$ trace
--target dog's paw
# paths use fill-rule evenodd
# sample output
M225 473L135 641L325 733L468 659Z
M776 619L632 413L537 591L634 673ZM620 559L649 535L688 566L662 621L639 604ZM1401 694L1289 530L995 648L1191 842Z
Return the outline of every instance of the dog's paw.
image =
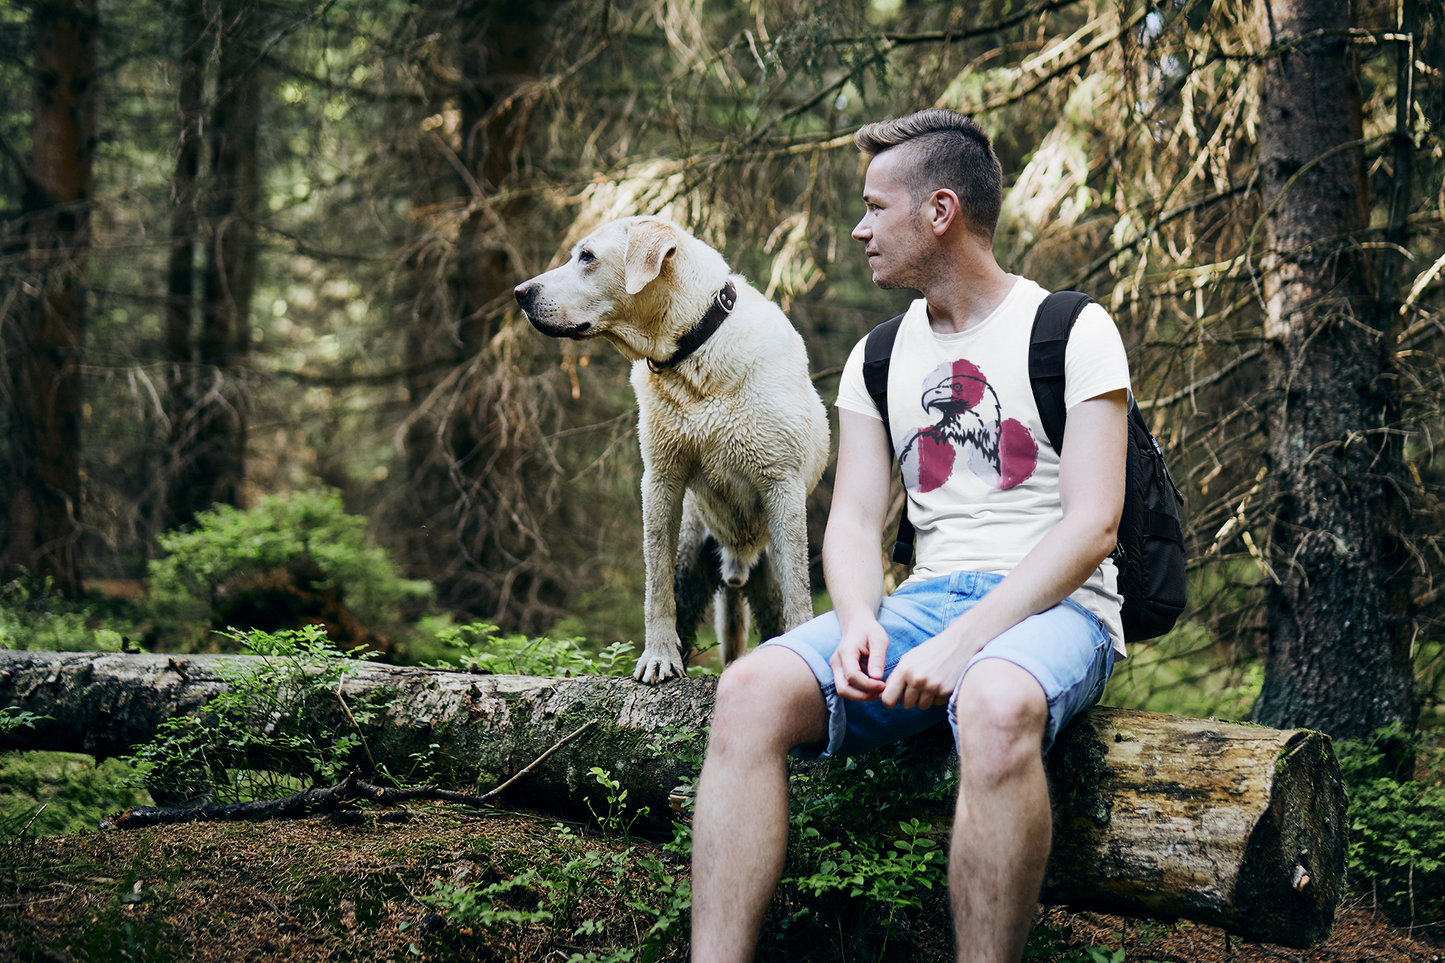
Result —
M684 677L686 673L679 654L655 653L645 651L638 661L634 674L634 679L649 686L657 684L673 676Z

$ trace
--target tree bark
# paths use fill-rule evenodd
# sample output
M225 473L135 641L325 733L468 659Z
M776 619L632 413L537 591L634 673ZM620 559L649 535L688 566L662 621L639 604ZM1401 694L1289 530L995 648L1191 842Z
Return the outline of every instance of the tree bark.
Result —
M250 348L249 315L257 268L258 244L256 229L260 196L258 147L261 88L259 68L260 5L253 0L224 0L220 12L220 50L216 98L209 129L212 170L208 243L203 282L201 326L198 344L199 378L193 389L195 424L189 450L184 455L171 511L184 517L219 503L241 506L249 404L245 362Z
M1343 884L1345 833L1343 789L1329 739L1316 732L1287 731L1096 707L1064 732L1049 757L1055 800L1055 840L1043 900L1156 917L1181 917L1217 925L1252 939L1303 947L1327 937ZM588 770L603 768L654 821L667 816L669 791L692 776L697 763L672 750L678 735L691 734L698 747L712 715L714 681L694 678L646 688L624 678L489 676L364 664L341 688L348 705L376 710L363 731L370 757L396 774L408 773L413 755L428 752L479 791L498 785L585 723L592 730L543 762L504 794L513 802L568 814L606 804ZM0 748L69 750L111 756L150 738L161 721L179 713L194 713L225 686L215 672L218 661L243 657L0 652L0 703L53 718L0 737ZM952 765L952 746L936 737L923 742L920 766ZM314 724L346 729L350 724L339 699L316 706Z
M203 104L207 27L203 0L182 0L178 13L182 29L177 111L178 140L176 169L174 175L166 318L166 360L168 364L167 406L170 420L167 481L163 525L172 529L191 522L196 512L209 506L209 502L197 504L199 492L190 473L197 426L194 388L193 316L195 309L195 247L199 236L198 183L203 142Z
M1268 413L1267 463L1276 493L1271 553L1276 581L1269 613L1266 675L1253 717L1264 725L1310 727L1341 737L1359 736L1394 722L1413 729L1417 716L1408 635L1401 631L1408 601L1399 577L1405 561L1400 539L1401 509L1393 480L1401 466L1391 374L1393 336L1371 298L1370 266L1356 237L1368 227L1361 93L1354 49L1346 33L1351 24L1350 0L1270 0L1262 14L1264 38L1276 51L1265 64L1262 90L1261 178L1267 252L1263 260L1273 410Z
M81 591L79 550L82 495L80 464L82 409L80 366L85 337L86 300L85 269L90 243L90 196L95 137L95 39L98 23L94 2L65 0L34 4L32 15L35 33L32 158L27 175L23 236L25 276L17 302L17 323L7 337L7 392L11 405L10 476L5 568L12 575L20 569L51 578L61 593L76 599Z
M446 173L425 186L426 206L442 201L441 211L462 210L458 223L444 225L454 244L419 244L414 264L412 322L407 339L410 399L417 404L441 390L456 400L415 421L405 437L415 554L426 561L412 571L433 581L442 603L474 613L509 630L540 631L557 619L566 590L548 567L548 546L541 532L544 515L526 463L536 454L530 424L540 416L498 407L518 366L516 355L535 349L528 337L510 345L502 358L492 348L515 285L524 278L508 226L525 223L537 205L531 191L515 190L532 133L534 100L520 93L540 73L547 53L546 33L559 7L555 0L460 0L455 9L437 8L427 26L447 42L438 43L430 73L438 81L433 92L446 123L430 131L421 146L428 168Z

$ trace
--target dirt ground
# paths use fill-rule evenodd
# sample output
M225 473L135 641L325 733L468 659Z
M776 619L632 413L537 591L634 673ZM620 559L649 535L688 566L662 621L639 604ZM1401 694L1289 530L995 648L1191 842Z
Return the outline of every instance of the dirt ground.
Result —
M440 807L257 824L201 824L128 832L114 830L43 839L0 849L0 959L34 961L203 961L346 960L621 961L643 940L668 895L658 880L684 882L686 863L652 841L599 836L584 826L530 813L469 814ZM1445 958L1445 929L1394 927L1357 897L1341 909L1331 940L1308 951L1243 942L1211 927L1045 909L1030 945L1029 960L1104 963L1138 960L1177 963L1356 963L1360 961L1440 961ZM779 940L760 959L951 960L944 896L939 895L911 919L897 921L900 937L882 947L850 941L842 919L811 931L804 953ZM448 923L426 899L440 882L502 883L538 867L552 867L549 889L521 887L504 898L512 917L502 914L485 925ZM685 960L686 948L680 936L662 942L657 960ZM545 896L551 915L545 920L526 919Z

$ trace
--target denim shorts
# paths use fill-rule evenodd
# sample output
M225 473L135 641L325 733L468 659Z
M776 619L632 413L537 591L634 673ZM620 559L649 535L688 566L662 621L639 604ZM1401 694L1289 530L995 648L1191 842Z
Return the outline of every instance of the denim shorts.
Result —
M1041 749L1046 752L1059 732L1075 715L1099 701L1116 659L1108 632L1096 616L1070 598L1053 607L1026 619L997 636L974 655L964 673L981 659L999 658L1022 667L1038 681L1047 698L1048 718ZM860 703L837 695L830 659L840 640L840 626L835 612L828 612L767 643L793 650L808 663L820 685L828 710L827 739L793 748L792 755L813 759L860 753L919 732L947 718L957 743L957 714L968 710L957 705L957 688L946 705L923 709L889 708L877 699ZM883 600L877 619L888 633L889 645L884 674L885 680L905 653L936 635L1002 580L1000 575L959 570L950 575L905 585Z

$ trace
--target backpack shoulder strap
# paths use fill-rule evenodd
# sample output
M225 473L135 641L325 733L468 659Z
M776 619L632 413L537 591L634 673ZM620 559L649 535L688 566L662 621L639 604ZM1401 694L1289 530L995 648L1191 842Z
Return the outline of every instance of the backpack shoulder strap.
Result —
M867 392L873 399L881 415L891 458L893 445L888 412L888 378L892 351L904 313L876 326L868 335L864 351L863 375ZM912 560L915 531L907 513L907 500L905 496L897 534L891 554L892 560L899 564L909 564Z
M1094 299L1088 295L1071 290L1048 294L1038 309L1031 334L1029 352L1029 375L1034 396L1045 433L1056 452L1061 452L1066 419L1065 402L1065 359L1067 344L1072 328L1083 308Z
M882 417L886 435L890 440L891 453L891 436L887 400L889 371L892 351L904 314L895 317L876 326L867 337L864 354L863 374L866 390L873 399Z

